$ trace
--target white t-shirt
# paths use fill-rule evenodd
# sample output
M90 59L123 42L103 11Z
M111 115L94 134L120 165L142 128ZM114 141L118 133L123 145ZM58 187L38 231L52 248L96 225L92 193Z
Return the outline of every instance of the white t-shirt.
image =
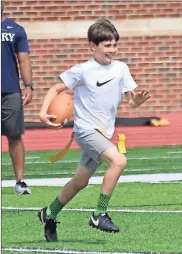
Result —
M109 138L111 138L114 132L115 121L117 110L122 100L122 96L125 92L134 90L137 86L130 73L128 66L123 62L115 60L112 61L111 64L105 66L101 65L92 58L86 62L76 65L59 75L64 83L69 89L74 90L74 132L83 132L89 130L98 129L104 131L104 135Z

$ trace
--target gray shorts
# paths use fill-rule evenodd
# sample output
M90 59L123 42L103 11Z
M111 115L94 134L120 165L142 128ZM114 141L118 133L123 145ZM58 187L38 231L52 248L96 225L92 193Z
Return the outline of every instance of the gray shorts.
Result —
M101 154L101 153L110 148L115 146L112 142L103 135L96 130L91 130L81 133L74 133L75 138L80 147L83 149L80 159L79 164L88 168L93 174L97 168L101 163L99 157Z
M1 135L9 137L15 138L23 134L24 132L24 118L23 107L22 96L20 93L6 94L3 93L1 97Z

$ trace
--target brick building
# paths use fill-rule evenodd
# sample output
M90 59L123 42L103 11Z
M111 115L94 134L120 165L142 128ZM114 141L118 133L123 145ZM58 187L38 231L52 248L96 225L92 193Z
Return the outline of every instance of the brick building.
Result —
M86 36L88 27L96 20L102 17L108 18L115 24L120 36L119 48L117 58L127 63L134 78L138 84L140 89L147 89L151 90L152 98L145 104L137 109L132 109L124 102L118 112L118 116L159 116L164 113L171 113L182 112L182 1L144 1L98 0L83 1L79 0L39 1L34 0L14 1L7 0L5 7L5 14L9 17L16 21L26 29L30 43L31 53L31 57L33 68L33 81L35 85L34 99L31 104L26 107L25 112L25 116L26 120L37 118L41 106L42 100L48 88L53 84L58 81L58 74L76 63L87 60L91 55L88 45Z

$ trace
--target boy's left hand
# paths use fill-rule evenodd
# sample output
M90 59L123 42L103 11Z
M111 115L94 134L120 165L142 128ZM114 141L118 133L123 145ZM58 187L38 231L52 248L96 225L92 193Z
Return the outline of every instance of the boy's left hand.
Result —
M143 90L141 91L135 92L131 92L132 98L136 105L139 106L142 104L151 97L150 95L150 91L148 90Z

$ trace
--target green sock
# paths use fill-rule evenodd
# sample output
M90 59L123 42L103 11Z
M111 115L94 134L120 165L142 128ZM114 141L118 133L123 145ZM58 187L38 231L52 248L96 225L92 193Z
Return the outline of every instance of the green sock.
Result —
M98 204L96 210L94 214L97 216L100 214L105 213L106 213L110 198L111 198L111 195L107 195L101 192L100 195L98 202Z
M62 209L64 206L64 204L61 204L58 197L47 207L46 211L46 215L47 219L51 219L55 220L58 214Z

